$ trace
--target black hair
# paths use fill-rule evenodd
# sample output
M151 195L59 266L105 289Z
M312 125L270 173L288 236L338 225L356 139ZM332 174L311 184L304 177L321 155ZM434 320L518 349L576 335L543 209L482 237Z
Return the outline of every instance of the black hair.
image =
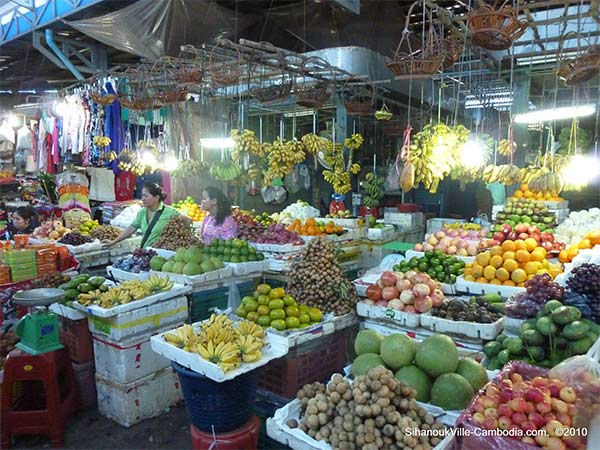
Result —
M164 201L167 197L163 190L161 186L156 183L150 183L148 182L143 184L143 189L145 189L153 196L158 196L160 200L160 201Z
M210 186L203 189L208 195L209 199L216 200L216 211L215 220L218 226L223 223L227 216L229 216L231 212L231 203L227 196L219 189L213 186Z
M30 220L30 223L33 223L36 217L36 214L34 209L30 206L22 206L17 208L14 212L14 214L18 214L22 219L26 220Z

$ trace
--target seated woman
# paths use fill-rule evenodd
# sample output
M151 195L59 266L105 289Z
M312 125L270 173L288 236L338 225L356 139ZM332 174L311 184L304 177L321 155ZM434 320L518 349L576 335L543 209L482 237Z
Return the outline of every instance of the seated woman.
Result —
M208 213L202 225L200 236L205 245L210 244L213 239L217 239L224 240L237 237L238 233L238 227L237 223L231 214L231 203L225 194L217 188L211 186L203 189L201 205L202 209Z
M31 234L37 225L37 216L32 206L22 206L17 208L12 215L12 221L8 228L11 240L17 234Z

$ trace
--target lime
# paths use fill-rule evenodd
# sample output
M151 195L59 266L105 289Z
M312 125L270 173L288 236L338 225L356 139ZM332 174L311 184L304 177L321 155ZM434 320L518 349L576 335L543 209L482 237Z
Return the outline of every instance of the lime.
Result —
M270 312L270 309L265 305L259 305L256 311L259 315L263 316L266 315L268 316Z
M420 263L419 263L417 267L420 272L427 272L429 269L429 264L428 266L427 262L424 261Z
M312 322L321 322L323 317L322 314L322 313L319 309L315 308L310 308L309 312L308 313Z

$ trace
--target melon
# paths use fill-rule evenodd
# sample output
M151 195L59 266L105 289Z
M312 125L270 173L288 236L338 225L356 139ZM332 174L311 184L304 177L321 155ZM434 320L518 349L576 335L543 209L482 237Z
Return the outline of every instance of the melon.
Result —
M166 262L167 262L166 259L160 256L156 255L157 256L153 256L151 260L149 265L151 270L157 271L161 271Z
M400 381L405 383L416 391L416 401L428 402L430 398L430 394L432 385L431 381L425 372L416 366L412 365L403 367L395 373L395 378Z
M182 248L177 249L176 253L174 257L175 261L178 262L186 262L186 249L182 247Z
M178 274L182 274L185 266L185 263L183 262L175 262L173 266L172 272Z
M410 338L404 334L392 334L387 336L381 341L380 352L382 358L388 367L395 371L405 366L412 364L416 353L417 347L416 343Z
M172 274L175 263L174 261L167 261L162 267L161 271L166 272L170 272Z
M182 274L188 276L193 276L197 275L202 274L202 270L201 265L197 263L192 261L186 264L183 269Z
M185 251L185 261L189 263L190 262L200 263L202 260L202 251L199 247L195 246L192 246Z
M488 381L488 376L484 367L472 358L464 358L459 361L456 373L465 378L471 385L474 391L477 391L483 387Z
M474 394L473 388L465 378L455 373L446 373L437 378L434 382L431 391L431 403L446 410L462 410L466 408Z
M384 362L380 356L374 353L365 353L358 356L354 361L352 365L352 373L354 377L362 375L366 375L370 369L380 366L384 366Z
M380 333L374 330L361 330L358 334L355 340L354 347L355 351L357 355L361 355L367 353L380 354L380 348L383 337Z
M450 337L440 334L434 334L425 339L418 348L415 357L416 365L427 373L430 377L435 378L443 374L448 373L455 372L459 362L458 351L454 342Z

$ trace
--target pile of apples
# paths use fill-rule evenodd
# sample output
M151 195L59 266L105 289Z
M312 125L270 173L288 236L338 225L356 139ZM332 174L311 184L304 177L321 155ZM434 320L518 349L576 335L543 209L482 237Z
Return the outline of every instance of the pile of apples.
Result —
M566 429L578 426L578 420L576 403L578 399L576 391L561 380L538 376L528 381L519 373L512 373L510 377L488 384L485 389L485 395L481 395L476 398L472 407L474 419L485 429L492 430L496 429L514 431L508 435L524 442L549 450L585 449L584 438ZM545 430L545 433L535 433L536 430ZM527 437L527 433L536 435Z
M62 220L50 220L44 222L39 226L35 228L32 234L34 238L43 239L47 239L52 241L56 241L60 239L65 235L71 232L71 229L64 227Z
M411 313L425 313L429 311L433 308L438 308L442 305L444 298L440 283L434 280L429 275L420 273L411 270L405 273L388 271L383 272L376 284L369 286L366 291L367 299L365 303Z
M487 235L487 230L483 229L479 230L469 230L450 228L445 227L428 237L424 243L419 243L415 245L414 250L421 252L437 250L441 250L446 254L460 256L475 256L478 251L478 245L481 239Z
M553 234L547 232L543 232L536 226L525 223L515 225L514 229L510 224L495 225L490 239L482 240L480 247L484 249L499 245L506 240L510 240L514 241L518 239L523 240L530 238L535 239L539 246L542 246L547 252L551 252L555 251L559 252L565 248L565 244L556 240Z

